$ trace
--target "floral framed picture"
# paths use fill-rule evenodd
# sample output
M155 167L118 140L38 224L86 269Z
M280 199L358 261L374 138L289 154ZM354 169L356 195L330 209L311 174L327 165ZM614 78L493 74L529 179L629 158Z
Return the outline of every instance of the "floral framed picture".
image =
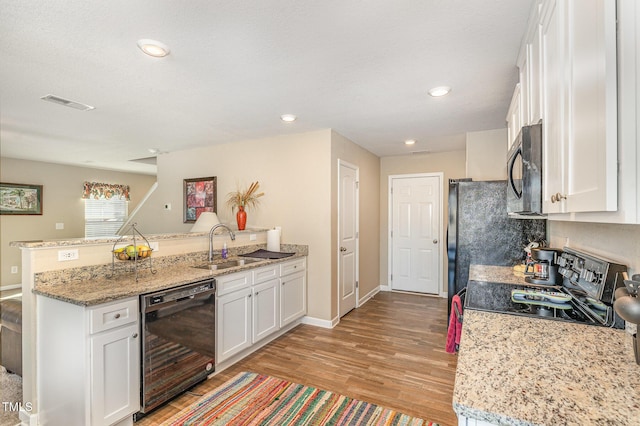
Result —
M0 214L5 215L43 215L43 210L42 199L43 185L16 184L10 183L0 183Z
M195 223L202 212L217 212L217 177L204 177L202 178L184 179L184 214L183 212L184 223Z

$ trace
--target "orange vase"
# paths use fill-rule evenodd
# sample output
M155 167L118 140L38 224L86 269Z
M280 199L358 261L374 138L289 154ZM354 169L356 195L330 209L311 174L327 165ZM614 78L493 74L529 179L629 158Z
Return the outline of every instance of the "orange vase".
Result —
M238 230L245 230L247 218L247 214L243 206L238 206L238 211L236 215Z

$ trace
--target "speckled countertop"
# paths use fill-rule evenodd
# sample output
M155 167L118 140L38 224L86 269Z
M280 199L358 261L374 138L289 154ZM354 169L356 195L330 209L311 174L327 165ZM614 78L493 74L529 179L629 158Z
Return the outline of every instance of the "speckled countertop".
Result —
M192 262L165 262L156 268L156 273L152 274L149 268L139 269L137 282L133 272L119 273L113 278L109 278L104 275L92 276L88 273L84 277L77 275L70 278L70 274L63 276L58 274L42 275L36 282L33 292L38 295L45 296L83 306L91 306L170 288L193 282L199 280L238 272L287 261L308 255L308 247L300 245L282 245L282 252L294 252L293 256L280 259L263 259L250 264L212 271L193 267L196 263ZM231 256L227 261L236 258ZM252 249L261 247L252 246Z
M460 350L458 356L453 402L454 411L459 415L500 425L640 425L640 366L635 363L632 336L622 330L572 323L469 310L465 311ZM509 283L513 274L512 268L472 266L469 279ZM513 284L523 283L521 279Z

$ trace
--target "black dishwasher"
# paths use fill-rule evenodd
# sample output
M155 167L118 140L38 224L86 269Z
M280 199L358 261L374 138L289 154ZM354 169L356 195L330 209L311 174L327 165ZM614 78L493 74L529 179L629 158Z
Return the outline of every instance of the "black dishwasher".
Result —
M154 293L141 295L140 300L142 315L142 327L141 410L133 417L136 421L149 412L203 380L214 371L215 361L215 280L211 278Z

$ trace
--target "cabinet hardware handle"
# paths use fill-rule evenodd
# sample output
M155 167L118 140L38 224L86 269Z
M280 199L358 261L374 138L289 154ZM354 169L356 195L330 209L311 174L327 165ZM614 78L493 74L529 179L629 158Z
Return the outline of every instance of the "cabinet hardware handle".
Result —
M283 287L285 284L285 282L282 282Z
M346 252L348 250L344 247L340 247L340 251L342 252Z
M556 201L556 196L554 193L551 197L551 203L556 203L557 199Z
M251 296L251 294L249 294L248 297L249 299Z
M434 244L437 244L438 242L437 238L436 240L435 238L433 241Z
M119 319L121 315L119 314L121 313L116 313L115 315L115 319Z
M133 339L136 339L138 337L138 333L134 333L132 336Z
M562 200L567 198L567 197L559 193L557 193L556 195L556 199L559 203Z

